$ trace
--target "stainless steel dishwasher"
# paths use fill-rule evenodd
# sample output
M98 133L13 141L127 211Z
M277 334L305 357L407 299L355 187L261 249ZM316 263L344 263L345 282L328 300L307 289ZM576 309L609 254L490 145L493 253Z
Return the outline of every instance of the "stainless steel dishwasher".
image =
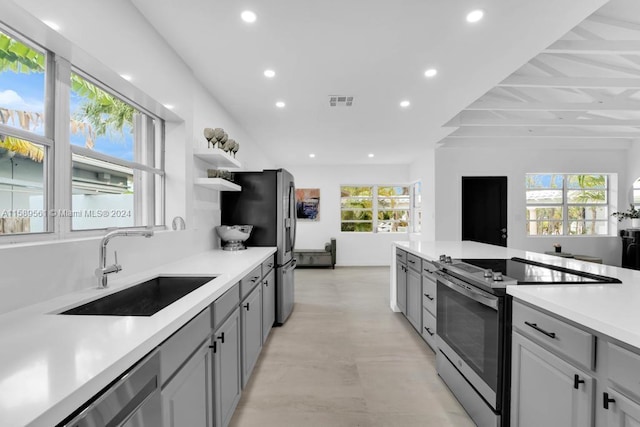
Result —
M92 400L75 416L68 422L64 422L58 426L73 427L156 427L162 425L162 418L159 373L160 369L159 351L155 351L138 363L116 380L105 390Z

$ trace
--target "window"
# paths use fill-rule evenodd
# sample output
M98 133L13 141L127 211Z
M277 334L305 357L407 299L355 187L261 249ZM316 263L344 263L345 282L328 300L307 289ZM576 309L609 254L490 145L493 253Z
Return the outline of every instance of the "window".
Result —
M406 186L383 186L374 185L370 186L341 186L341 231L346 232L406 232L408 229L411 206L410 188Z
M156 146L160 146L156 131L158 120L78 74L74 72L71 76L72 87L70 106L70 138L73 162L72 173L72 230L114 227L161 225L161 214L155 210L155 200L161 197L161 184L157 185L163 174L159 156L156 156Z
M412 218L411 222L414 233L421 233L422 219L422 186L421 181L418 181L413 184L412 189L412 201L413 199L412 208Z
M608 176L603 174L526 174L526 217L527 235L531 236L546 235L607 235L609 222L608 211Z
M639 178L634 181L632 195L633 204L636 209L640 208L640 178Z
M373 196L374 190L373 186L364 186L360 187L352 186L341 186L341 231L346 232L373 232Z
M47 55L45 51L0 30L0 234L23 234L49 231L50 227L46 213L49 207L48 198L51 192L48 186L51 182L49 174L53 149L52 128L45 123L45 118L51 114L51 104L47 102L47 90L52 90L47 85Z
M163 121L112 91L79 70L74 71L67 60L0 28L0 235L7 235L55 232L61 237L69 231L134 226L162 225L164 221ZM54 149L61 153L54 166ZM53 182L62 194L54 195ZM70 161L63 160L70 149ZM63 196L70 190L70 200ZM69 97L69 108L64 108Z

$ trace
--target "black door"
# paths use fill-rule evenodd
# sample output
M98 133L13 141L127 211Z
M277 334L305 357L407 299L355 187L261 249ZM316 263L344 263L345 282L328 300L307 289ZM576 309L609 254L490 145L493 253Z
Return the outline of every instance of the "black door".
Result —
M462 177L462 239L503 246L507 247L507 177Z

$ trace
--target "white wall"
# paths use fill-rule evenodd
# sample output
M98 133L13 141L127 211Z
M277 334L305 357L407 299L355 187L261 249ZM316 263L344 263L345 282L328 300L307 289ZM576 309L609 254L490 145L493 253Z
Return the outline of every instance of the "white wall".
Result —
M552 250L553 243L561 243L564 252L602 257L604 264L620 265L621 243L616 231L618 224L614 218L610 221L612 236L586 237L582 236L570 237L549 236L527 237L525 225L525 174L550 172L567 173L603 173L616 174L620 183L629 182L626 172L628 151L623 149L611 150L523 149L491 148L438 148L435 153L436 183L436 222L435 239L440 240L461 240L461 176L508 176L508 247L541 252ZM611 203L626 206L626 188L619 192L614 189L610 192Z
M627 179L625 182L621 182L621 194L625 191L629 199L629 202L620 206L620 210L623 211L627 209L632 200L632 186L636 179L640 178L640 141L636 141L631 147L628 154L628 170Z
M207 166L193 161L193 147L204 142L203 127L222 127L242 145L237 157L249 167L259 169L273 166L272 162L242 127L202 86L193 76L190 70L128 0L77 2L73 0L61 0L54 3L28 0L18 2L0 0L0 20L17 31L47 46L52 46L85 71L167 120L165 140L166 174L166 223L170 226L172 218L180 215L186 220L187 230L161 232L151 239L131 238L114 239L109 248L109 263L113 260L112 250L117 249L123 269L119 277L142 271L216 246L217 242L213 228L220 223L219 192L194 187L193 180ZM41 301L66 292L95 286L94 271L98 263L99 232L90 237L64 241L54 241L26 244L4 244L0 246L3 273L0 279L0 313ZM46 27L37 17L60 21L63 37ZM119 77L119 73L132 74L131 84ZM161 106L165 103L174 104L173 113Z
M389 255L391 242L409 239L407 233L344 233L340 231L340 185L377 184L402 184L409 183L409 172L407 165L363 165L361 166L284 166L294 175L297 188L320 188L320 220L316 222L306 221L298 221L296 248L305 249L322 249L332 236L337 239L337 266L362 266L389 265L390 261Z

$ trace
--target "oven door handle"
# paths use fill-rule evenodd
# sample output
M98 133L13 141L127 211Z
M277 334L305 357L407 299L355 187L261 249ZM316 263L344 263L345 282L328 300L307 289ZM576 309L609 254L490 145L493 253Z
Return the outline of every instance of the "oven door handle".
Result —
M437 280L444 284L446 286L453 290L470 298L477 302L493 309L497 311L498 309L499 298L493 295L487 293L480 290L470 289L454 283L448 280L440 273Z

